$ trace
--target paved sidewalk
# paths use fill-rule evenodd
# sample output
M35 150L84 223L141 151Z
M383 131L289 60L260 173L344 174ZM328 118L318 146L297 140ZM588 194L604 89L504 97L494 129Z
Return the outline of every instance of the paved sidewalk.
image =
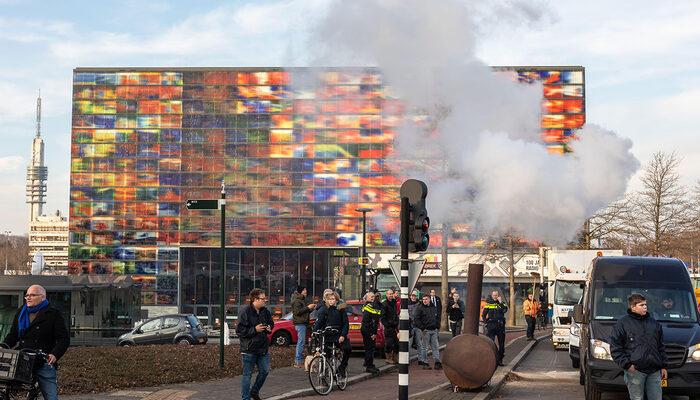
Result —
M113 392L83 395L62 395L61 400L94 400L98 399L121 400L227 400L240 398L240 383L242 379L238 377L202 382L185 383L146 388L139 388L127 389ZM262 398L291 398L286 396L279 396L293 391L309 389L308 373L301 369L287 367L275 369L271 371L261 392ZM349 380L361 376L371 377L364 372L362 352L353 351L348 367ZM385 363L383 359L375 359L375 365L380 368L385 368L396 371L396 367ZM440 333L440 345L446 344L451 338L451 333ZM411 349L411 355L416 354L415 350ZM396 379L396 373L389 374Z

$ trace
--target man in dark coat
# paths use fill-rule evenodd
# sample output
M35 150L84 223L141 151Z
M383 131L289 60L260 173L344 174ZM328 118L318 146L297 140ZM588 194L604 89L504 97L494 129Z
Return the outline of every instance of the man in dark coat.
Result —
M391 288L386 291L386 299L382 304L382 314L381 321L384 327L385 339L385 350L387 363L396 364L398 361L398 349L399 351L398 340L399 316L397 310L397 302L394 297L395 293Z
M382 312L381 309L375 308L374 298L375 296L373 292L369 292L364 296L365 302L362 309L362 316L361 331L363 339L364 353L364 361L365 371L374 374L378 373L379 371L374 364L374 356L377 332Z
M349 328L349 324L345 308L340 309L336 306L340 299L338 293L331 292L324 295L325 308L319 311L318 315L313 327L314 331L321 331L328 327L336 329L338 333L334 335L326 337L326 350L329 351L331 342L342 350L343 354L338 370L341 375L345 374L351 350L351 346L348 336Z
M418 364L424 366L424 368L430 368L427 362L427 347L431 346L434 363L434 369L438 370L441 369L441 365L439 351L438 333L439 325L436 316L438 309L432 304L428 295L424 294L422 298L422 304L418 305L414 313L414 325L420 330L423 342L419 355L419 360Z
M307 289L301 285L292 295L291 300L291 307L293 315L293 321L296 333L297 333L297 341L295 355L295 367L299 368L303 368L303 361L302 357L304 345L306 341L306 333L310 320L310 312L317 306L314 304L310 304L307 299Z
M634 294L628 296L628 313L617 321L610 336L610 349L612 358L624 371L624 380L627 386L631 400L662 400L662 380L667 378L667 358L663 341L663 333L661 324L654 319L648 312L646 298L640 294Z
M265 306L267 299L265 292L261 289L255 288L249 294L249 304L240 309L236 331L240 340L240 348L243 367L241 386L242 400L260 400L259 393L270 371L270 362L268 333L272 331L274 324L271 313ZM250 384L254 365L258 367L258 374L252 388Z
M60 311L50 306L46 296L46 291L41 285L32 285L27 290L25 296L25 304L16 314L10 331L4 340L5 345L17 350L25 349L40 350L47 354L46 362L35 370L35 375L44 398L48 400L57 400L57 377L56 370L58 366L57 362L66 352L70 343L70 337Z
M448 302L447 309L447 314L449 322L449 327L452 333L452 337L454 337L461 334L462 325L464 317L465 306L463 301L459 297L459 293L455 291L451 295L450 301Z
M430 302L437 310L437 319L436 321L438 329L440 329L441 318L442 314L442 304L441 299L440 297L436 295L436 293L435 289L431 289L430 292Z
M497 363L499 366L503 366L504 351L505 343L505 314L508 310L508 306L499 295L498 291L493 291L490 298L488 298L482 312L482 319L485 324L486 332L486 336L493 340L498 339L498 348Z

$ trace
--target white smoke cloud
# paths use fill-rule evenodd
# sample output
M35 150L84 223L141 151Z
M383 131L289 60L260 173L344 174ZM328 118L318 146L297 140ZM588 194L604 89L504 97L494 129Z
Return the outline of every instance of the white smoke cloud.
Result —
M578 132L581 140L574 144L575 154L564 156L549 154L540 138L539 117L542 93L542 86L519 84L493 71L474 55L480 22L492 20L483 15L492 15L480 5L452 0L429 2L417 0L368 0L360 2L334 2L317 28L311 41L318 65L371 65L379 67L392 90L412 108L443 111L436 121L440 135L426 137L424 127L408 125L403 127L397 137L395 160L410 157L416 147L432 149L444 156L448 177L411 176L425 181L429 186L428 207L433 222L469 222L475 230L485 235L502 233L514 229L529 238L561 243L568 241L592 213L623 195L630 178L640 165L631 152L631 142L593 124ZM499 4L495 11L507 13L509 23L528 24L549 17L520 2L513 1Z

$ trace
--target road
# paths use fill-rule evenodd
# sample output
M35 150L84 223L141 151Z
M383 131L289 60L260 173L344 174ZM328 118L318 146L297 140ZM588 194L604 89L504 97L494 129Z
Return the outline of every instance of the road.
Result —
M547 338L539 342L529 354L513 372L507 382L493 398L504 400L539 399L545 400L578 399L584 399L584 388L579 383L579 371L571 367L571 362L567 351L554 350L551 343L551 339ZM629 398L626 393L603 393L602 400L624 400ZM664 400L684 400L689 398L684 396L664 396Z

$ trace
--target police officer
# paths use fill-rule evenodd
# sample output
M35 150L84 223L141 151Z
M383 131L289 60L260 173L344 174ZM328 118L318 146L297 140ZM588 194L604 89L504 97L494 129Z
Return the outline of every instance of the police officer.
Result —
M505 343L505 314L508 310L508 307L499 294L498 291L493 291L490 298L488 298L482 313L482 320L484 321L486 329L486 335L495 342L495 338L498 338L498 346L497 363L499 366L503 366L504 351Z
M365 303L362 309L362 316L361 331L363 339L364 353L364 361L365 371L374 374L379 373L379 371L374 364L374 356L377 331L382 312L381 308L375 308L374 299L375 295L372 291L365 294Z

